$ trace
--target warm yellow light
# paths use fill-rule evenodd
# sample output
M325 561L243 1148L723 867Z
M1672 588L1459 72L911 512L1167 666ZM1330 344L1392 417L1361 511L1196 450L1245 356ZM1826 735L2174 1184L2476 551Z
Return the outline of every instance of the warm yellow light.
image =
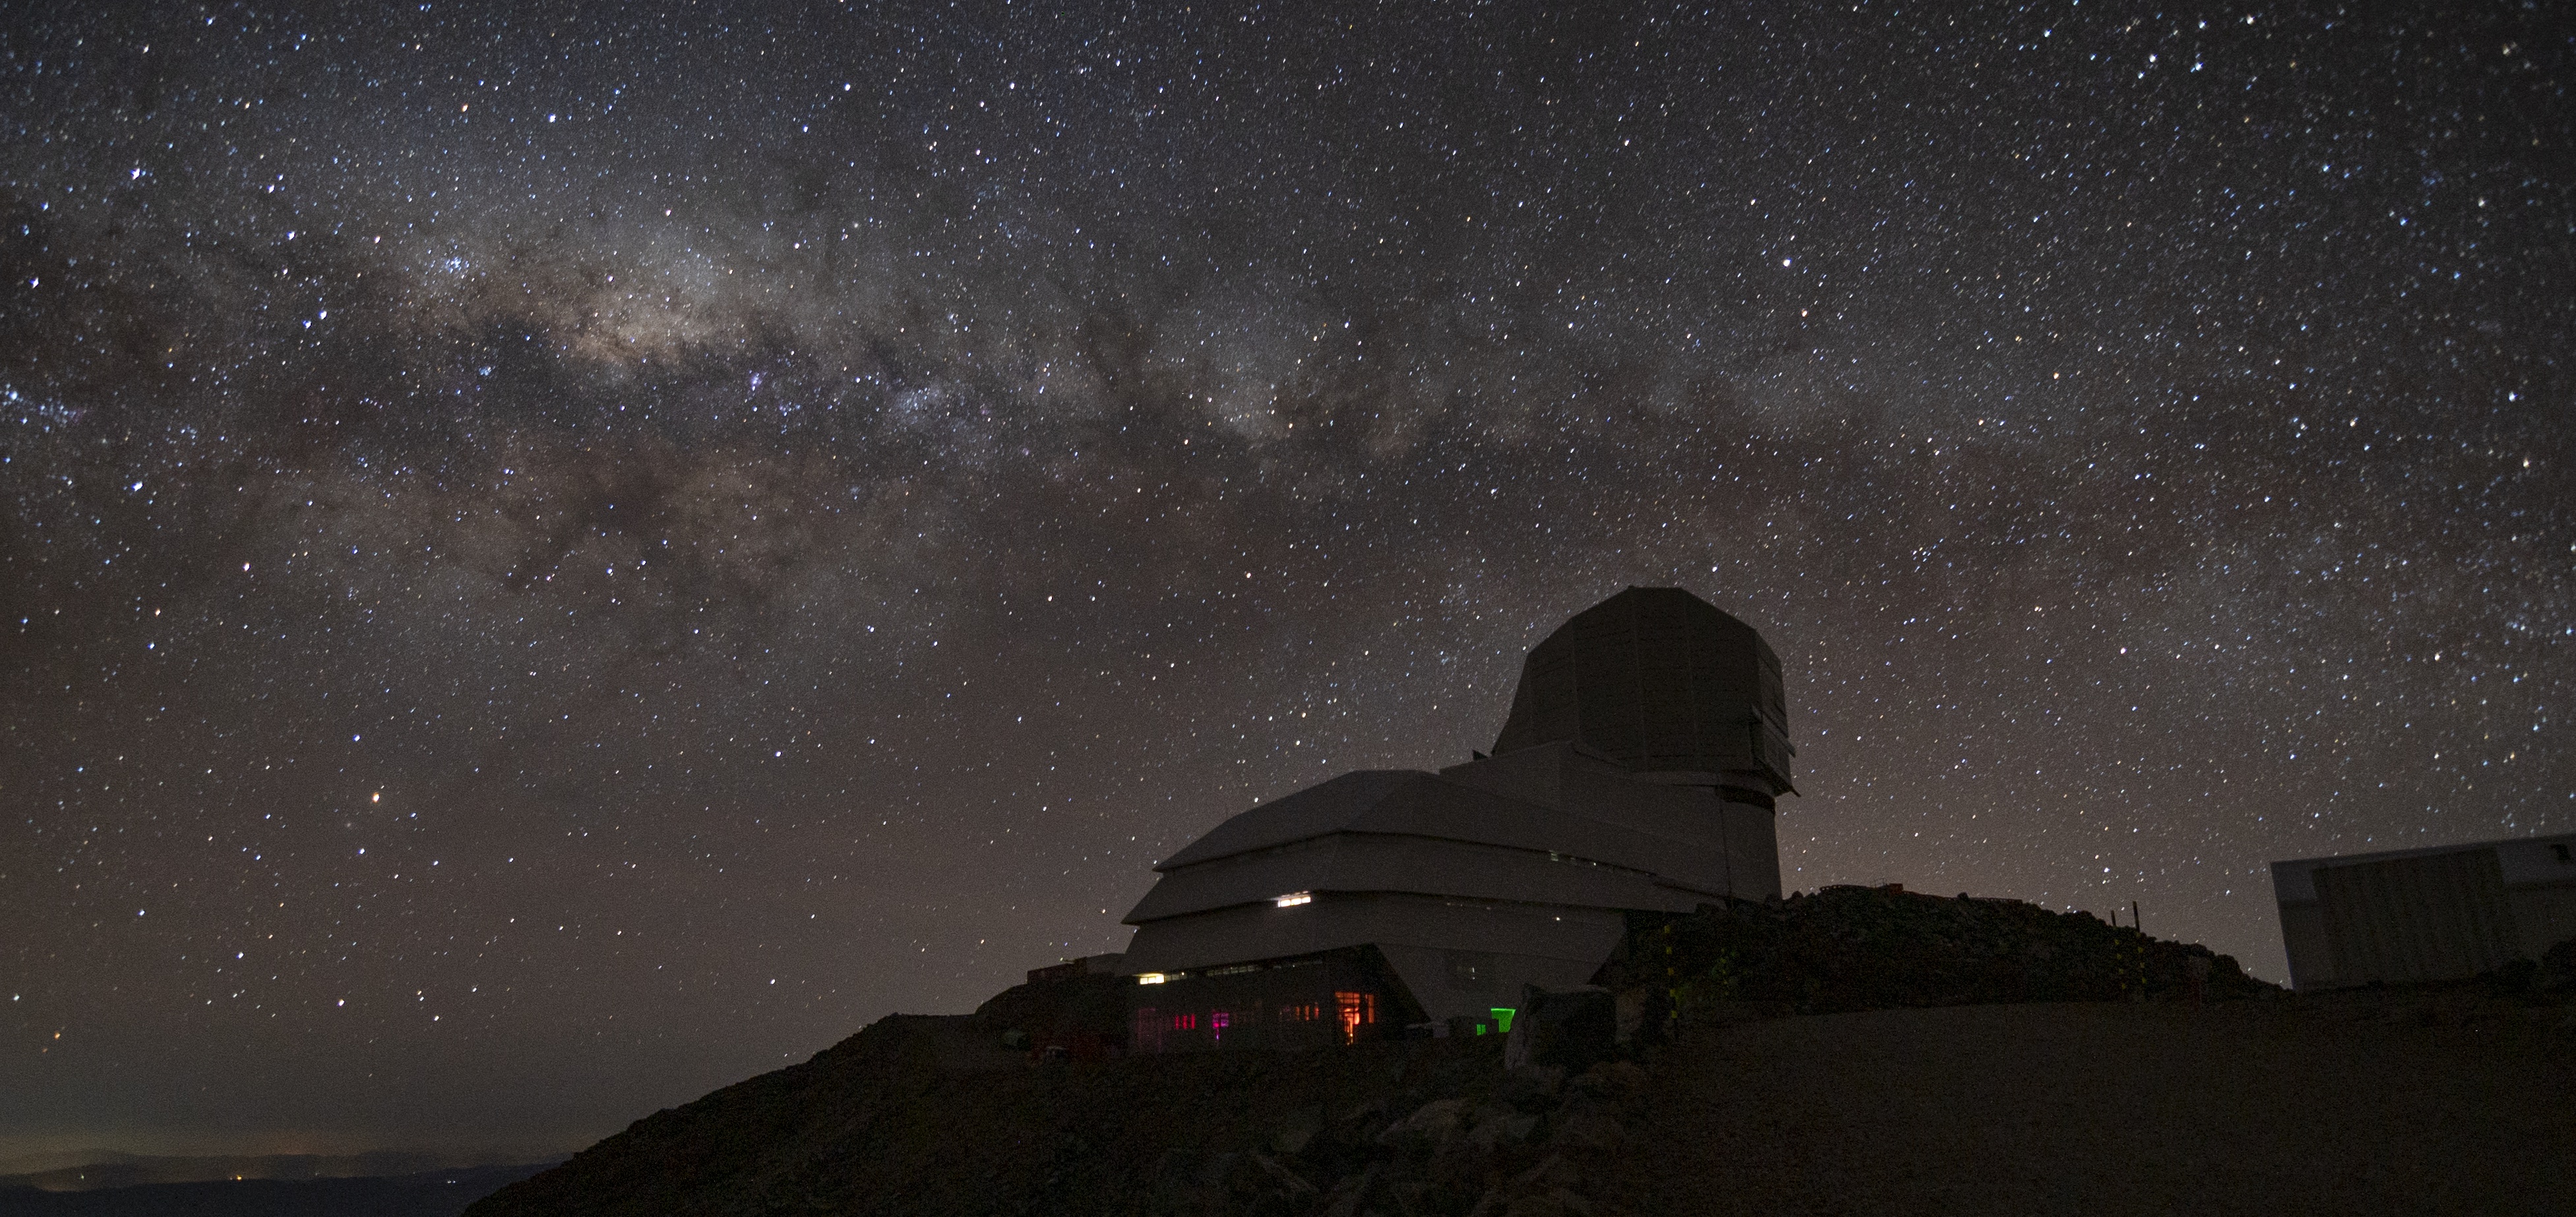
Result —
M1167 978L1165 974L1157 972L1141 973L1137 977L1137 982L1141 985L1164 984Z
M1309 891L1300 891L1281 895L1276 897L1274 902L1276 907L1284 908L1307 904L1313 902L1313 893Z
M382 797L381 792L373 792L370 797L371 803L380 803Z

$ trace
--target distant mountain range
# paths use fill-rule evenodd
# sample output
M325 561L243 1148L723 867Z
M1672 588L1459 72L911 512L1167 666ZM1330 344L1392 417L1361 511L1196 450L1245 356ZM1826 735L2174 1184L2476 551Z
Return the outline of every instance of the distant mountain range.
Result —
M85 1191L156 1184L246 1180L298 1180L412 1175L468 1167L506 1166L541 1160L535 1155L495 1151L467 1152L380 1151L353 1155L278 1155L156 1156L90 1148L0 1159L0 1189L29 1188L51 1192Z
M548 1168L552 1162L468 1166L397 1174L325 1175L347 1163L423 1157L428 1155L368 1155L355 1159L294 1156L230 1159L140 1159L66 1167L0 1179L0 1217L454 1217L476 1200L508 1184ZM271 1177L232 1176L188 1181L92 1185L79 1190L47 1190L24 1181L70 1173L76 1182L135 1177L161 1168L186 1173L204 1170L199 1163L228 1161L271 1172Z

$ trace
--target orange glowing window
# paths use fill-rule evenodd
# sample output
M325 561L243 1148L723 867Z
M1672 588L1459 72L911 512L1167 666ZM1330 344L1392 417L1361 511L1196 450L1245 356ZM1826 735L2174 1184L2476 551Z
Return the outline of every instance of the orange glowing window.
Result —
M1361 1026L1375 1023L1375 999L1372 993L1340 991L1335 993L1340 1024L1346 1043L1355 1041Z
M1295 1021L1314 1021L1321 1018L1321 1006L1315 1003L1293 1003L1280 1006L1278 1014L1279 1020L1284 1022Z

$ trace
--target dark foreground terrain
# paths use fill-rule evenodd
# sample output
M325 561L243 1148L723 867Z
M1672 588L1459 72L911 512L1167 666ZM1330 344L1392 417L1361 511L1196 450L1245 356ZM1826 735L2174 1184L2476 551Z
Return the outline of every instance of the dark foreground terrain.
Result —
M1604 1210L1641 1213L2576 1214L2576 1035L2547 1014L2466 986L2443 991L2356 993L2194 1007L2167 1004L1999 1005L1796 1017L1685 1031L1649 1071L1654 1081L1618 1164L1605 1174Z
M2437 988L2291 997L2244 977L2231 959L2026 905L1845 888L1800 900L1640 921L1601 981L1617 993L1625 1042L1523 1040L1536 1061L1507 1071L1500 1037L1401 1040L1310 1054L1232 1053L1037 1064L998 1045L1051 1019L1099 1017L1105 990L1022 986L967 1017L890 1017L811 1060L662 1113L474 1206L472 1215L1203 1213L1530 1217L1570 1213L2576 1213L2576 1024L2565 966Z

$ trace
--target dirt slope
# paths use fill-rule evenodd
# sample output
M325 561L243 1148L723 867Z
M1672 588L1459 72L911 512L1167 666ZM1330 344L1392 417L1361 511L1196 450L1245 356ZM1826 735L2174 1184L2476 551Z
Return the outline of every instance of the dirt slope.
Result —
M1653 1069L1651 1094L1603 1199L1615 1211L1668 1214L2135 1214L2576 1213L2576 1037L2555 1025L2563 1011L2530 1008L2470 988L2210 1004L1991 1005L1794 1017L1683 1031Z

